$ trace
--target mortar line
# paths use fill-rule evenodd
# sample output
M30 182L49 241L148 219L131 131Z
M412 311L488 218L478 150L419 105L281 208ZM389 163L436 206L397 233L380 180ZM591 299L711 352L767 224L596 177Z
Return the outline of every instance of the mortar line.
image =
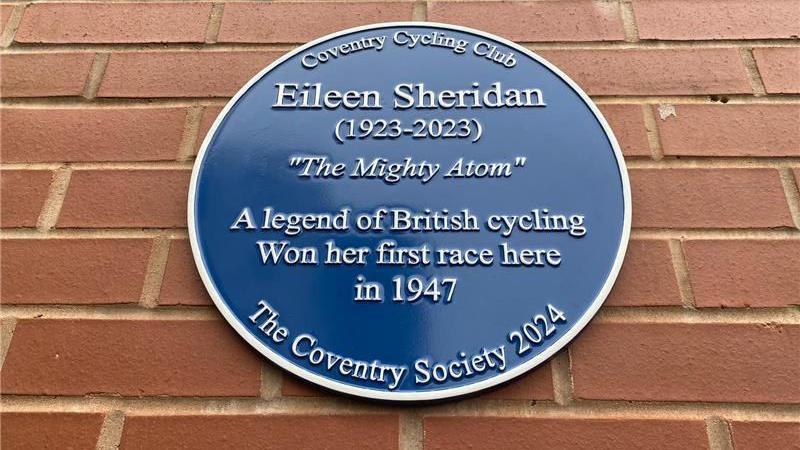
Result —
M691 309L680 307L607 307L600 310L594 320L604 323L630 323L669 324L763 324L769 322L785 325L795 325L800 324L800 307L792 306L788 307L762 308L727 308L715 307Z
M529 400L486 400L476 398L455 402L414 407L422 417L448 416L453 417L517 417L645 419L687 419L702 420L710 416L722 416L729 420L792 422L800 420L800 410L796 404L760 403L662 401L658 402L601 400L578 401L571 405L561 406L554 402L540 401L532 405ZM303 398L281 397L267 401L261 398L171 397L66 396L2 395L4 411L47 412L63 411L74 412L104 412L110 410L121 410L127 415L221 415L242 414L324 415L386 414L385 405L338 397L320 398Z
M201 106L197 105L189 108L186 115L186 120L184 126L184 130L176 159L180 162L185 162L194 156L195 149L197 145L201 120L205 108Z
M84 89L83 97L90 100L96 97L99 90L107 67L110 59L110 53L96 53L90 70L88 74Z
M415 1L412 12L412 21L427 21L428 9L430 6L427 0L422 1Z
M96 446L96 450L115 450L120 447L125 417L123 411L119 410L113 410L106 414L100 430Z
M205 43L210 44L216 43L220 32L224 7L225 3L212 3L211 11L210 12L205 35Z
M625 307L604 307L599 311L594 320L601 323L696 324L762 324L766 322L787 325L800 325L800 306L758 308L707 308L689 309L677 306L635 307L626 305ZM4 305L0 313L0 318L37 319L136 320L220 320L221 316L213 306L162 306L151 308L139 304L109 305L30 304L26 305L12 305Z
M796 180L792 170L789 168L780 168L779 171L780 177L785 193L791 215L797 228L800 229L800 191L798 187L800 180Z
M261 362L260 381L260 397L267 400L280 396L283 380L283 372L271 363L265 359Z
M201 137L199 131L194 129L194 122L196 118L189 116L184 124L184 132L180 146L179 153L184 155L188 150L189 156L178 156L186 160L143 161L49 162L22 162L0 163L0 169L15 170L56 170L67 165L74 170L173 170L180 169L191 170L193 166L194 150ZM754 169L773 168L782 169L800 168L800 158L795 157L666 157L656 161L649 157L627 156L625 160L628 169L669 169L673 168L692 169ZM193 139L190 133L196 133Z
M653 110L653 105L641 104L646 134L651 153L652 159L656 161L662 160L664 157L660 139L660 134Z
M287 52L307 42L297 41L295 42L211 43L160 43L156 42L106 43L30 43L12 42L9 47L3 48L1 53L7 54L16 53L53 53L76 52L209 52L266 51ZM689 40L645 40L629 41L622 39L615 41L598 40L576 41L516 41L520 45L531 49L564 50L622 50L645 49L665 50L698 48L703 49L780 47L789 48L797 46L797 39L787 38L775 39L711 39ZM230 3L230 0L223 3L214 0L213 4Z
M764 83L758 68L754 57L752 47L745 47L743 48L739 48L739 54L743 64L745 67L753 92L756 97L764 96L767 94Z
M631 0L622 0L618 2L619 8L620 16L625 36L625 41L631 43L640 41L638 27L636 23L633 7Z
M401 412L399 419L398 450L423 450L423 423L422 418L415 409L411 409Z
M673 266L681 297L682 303L685 308L697 308L691 283L685 249L682 239L670 239L669 246Z
M17 322L17 318L11 317L9 318L3 318L0 322L0 370L2 369L6 356L8 352Z
M704 94L654 95L630 95L626 94L610 95L590 95L591 99L598 104L648 104L652 105L669 104L678 105L685 104L689 105L696 104L713 106L732 105L751 105L756 104L760 105L781 104L797 104L800 99L800 94L771 94L767 96L757 97L751 94L723 94L709 93ZM718 99L725 98L725 104Z
M42 232L28 228L5 228L0 230L0 239L117 239L121 238L132 239L151 239L162 236L172 239L187 238L188 232L186 228L63 228L54 228L46 232ZM767 240L800 240L800 230L794 228L776 229L686 229L677 228L673 229L632 229L632 239L655 240L683 239L690 240L742 240L746 239Z
M731 432L729 423L722 418L717 416L705 418L705 422L709 444L709 450L734 450Z
M376 0L313 0L314 3L340 3L349 2L358 3L375 2ZM304 2L304 0L265 0L276 3L300 3ZM253 0L226 0L226 2L234 3L239 2L253 2ZM392 0L377 0L379 2L387 2ZM551 1L549 0L534 0L537 1ZM124 0L110 0L113 1L126 1ZM210 1L208 0L200 0L203 1ZM264 0L260 0L261 1L266 1Z
M54 170L51 182L48 189L48 193L41 211L37 219L37 229L40 234L48 232L55 227L60 215L69 185L71 178L72 169L68 166L61 166Z
M123 162L109 161L107 162L82 162L30 163L10 163L0 164L0 168L12 170L55 170L68 165L73 171L88 170L169 170L183 169L188 170L192 169L192 163L185 161L161 161Z
M795 240L800 239L800 232L795 229L790 229L785 229L677 229L633 229L631 237L635 239L651 240L656 239L662 240L667 239L704 240L737 240L750 239L773 240Z
M154 238L150 255L148 259L147 268L140 298L140 305L146 308L154 308L158 306L158 301L166 267L171 242L168 236L161 235Z
M293 3L298 2L304 0L269 0L278 3ZM345 2L349 0L313 0L316 2L324 3L329 2ZM552 2L563 1L561 0L526 0L524 1L537 2ZM355 3L377 1L375 0L353 0ZM464 3L475 0L450 0L459 3ZM497 2L506 1L508 0L485 0L491 2ZM386 0L377 0L378 1L388 1ZM610 1L608 0L601 0L604 1Z
M17 31L21 22L24 12L27 7L27 3L22 3L20 4L16 4L11 13L0 36L0 47L5 48L10 46L13 42Z
M626 165L631 169L637 169L644 168L648 169L671 168L680 168L691 169L696 168L739 169L768 168L783 168L793 166L800 167L800 158L792 157L766 157L762 158L746 157L665 157L657 162L649 158L643 159L638 159L630 158L626 159Z
M131 0L57 0L52 2L48 0L48 3L110 3L114 4L123 3L131 3ZM364 2L375 2L376 0L313 0L314 3L332 3L353 2L357 3ZM233 3L241 2L242 3L258 3L258 0L226 0L226 2ZM271 1L285 3L302 3L307 0L269 0ZM163 0L140 0L144 3L163 3ZM210 3L219 0L193 0L193 2L204 3ZM21 0L0 0L0 3L14 3ZM387 2L390 0L377 0L379 2ZM550 0L532 0L535 1L552 1Z
M167 43L159 42L103 43L44 43L28 44L15 42L10 46L0 50L0 54L38 54L61 53L144 53L217 53L224 52L228 53L243 52L287 52L305 43L266 42L262 43ZM219 31L212 28L222 25L211 22L212 17L210 12L203 39L219 37L213 35ZM214 3L222 5L224 3Z
M316 3L342 3L349 2L358 3L375 2L376 0L312 0ZM80 0L81 3L130 3L132 0ZM298 0L271 0L272 2L279 3L301 3L304 1ZM226 0L227 3L251 3L255 0ZM528 0L526 1L539 2L554 2L560 0ZM74 3L74 1L66 0L60 0L52 3ZM163 2L163 0L144 0L145 3L158 3L159 1ZM210 3L218 0L196 0L197 2L204 3ZM490 2L499 2L506 1L508 0L483 0ZM15 0L3 0L3 3L15 3ZM465 3L470 0L455 0L456 2ZM377 0L379 2L389 2L386 0ZM606 2L610 0L602 0Z
M180 107L195 106L199 104L206 106L224 106L231 96L205 97L135 97L128 98L120 97L97 97L90 99L80 96L64 97L5 97L0 100L0 107L31 108L51 109L58 108L103 108L126 107L131 108ZM800 94L772 94L762 97L757 97L751 94L728 94L724 95L708 94L686 94L682 95L590 95L591 100L600 105L609 104L645 104L656 105L665 103L679 105L683 104L722 105L719 101L712 101L710 97L725 97L728 105L761 105L788 104L795 105L800 104Z
M83 97L5 97L0 100L0 107L7 108L30 109L148 109L167 108L171 107L178 108L186 108L194 106L223 106L227 103L228 99L220 97L185 97L157 98L153 97L133 98L96 98L89 100Z
M179 238L187 238L188 234L187 229L183 228L169 229L162 229L158 228L148 229L136 228L102 229L60 228L55 228L43 233L36 230L32 230L28 228L19 228L11 229L7 228L0 230L0 239L152 239L160 237L164 237L172 239Z
M150 320L177 321L220 320L221 316L213 306L192 306L148 308L138 304L112 305L4 305L0 313L0 319L16 319L20 320L31 319L43 320L47 319L56 320Z
M554 396L554 401L560 405L568 405L573 403L574 399L574 384L571 367L571 354L568 347L557 354L551 361L551 371Z

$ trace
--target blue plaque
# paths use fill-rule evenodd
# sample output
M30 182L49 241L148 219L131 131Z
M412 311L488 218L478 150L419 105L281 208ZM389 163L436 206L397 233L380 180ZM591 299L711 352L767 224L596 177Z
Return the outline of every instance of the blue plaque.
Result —
M352 395L398 401L432 400L464 395L497 385L531 370L569 343L597 312L617 277L629 238L631 214L629 182L620 149L606 121L585 93L560 70L522 46L480 31L433 23L387 23L347 30L321 38L288 53L252 78L227 104L206 137L193 169L188 204L189 235L195 260L204 283L223 316L248 343L280 367L321 386Z

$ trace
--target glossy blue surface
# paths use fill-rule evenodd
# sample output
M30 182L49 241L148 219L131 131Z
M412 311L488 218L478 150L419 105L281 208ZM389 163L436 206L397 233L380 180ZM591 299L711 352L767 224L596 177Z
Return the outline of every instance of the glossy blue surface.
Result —
M497 41L500 50L513 52L518 63L510 69L470 54L458 55L447 49L434 47L403 48L390 42L395 31L441 32L473 42L491 40L462 31L408 25L354 32L319 44L292 57L268 72L236 101L215 131L198 169L194 206L197 244L210 278L223 301L249 332L292 365L342 383L367 389L386 390L380 383L358 381L291 355L291 339L304 332L315 335L324 349L356 359L409 366L411 371L395 392L426 392L468 385L500 375L497 370L443 383L415 384L412 363L422 356L446 363L462 351L471 355L485 348L506 345L508 371L539 355L578 322L598 296L614 266L624 233L625 208L623 182L611 142L592 110L566 82L539 62ZM356 214L384 207L457 211L467 207L482 220L490 214L523 214L535 208L549 208L553 213L585 214L588 233L579 240L564 233L515 232L509 239L487 231L452 233L335 233L307 232L289 239L295 245L324 247L324 242L333 238L339 246L375 246L383 239L395 239L399 245L496 249L503 240L518 248L559 248L564 260L559 267L440 267L408 268L368 266L276 266L260 264L256 240L287 239L282 233L228 230L244 206L252 207L257 223L265 206L284 212L331 212L347 206ZM448 166L459 157L481 161L508 161L519 155L527 157L526 167L515 169L511 178L446 180L438 177L426 185L412 179L391 185L378 180L341 178L336 180L300 179L288 163L292 155L319 154L341 162L381 156L397 161L407 156ZM532 108L392 110L392 90L397 83L424 82L429 89L466 89L477 80L483 87L500 80L505 88L541 88L547 107ZM400 119L410 124L416 118L477 118L485 129L480 141L399 138L395 140L354 140L339 144L331 137L335 122L343 118ZM451 304L397 304L388 299L372 305L353 302L353 285L357 274L390 287L393 275L458 277L458 284ZM277 82L323 82L328 89L381 91L383 110L273 110ZM518 356L506 336L536 314L545 313L548 302L563 310L567 319L552 336L524 356ZM365 36L388 35L384 50L358 52L309 70L302 67L298 59L309 51L327 48ZM263 298L280 313L279 323L290 330L289 342L275 344L247 319Z

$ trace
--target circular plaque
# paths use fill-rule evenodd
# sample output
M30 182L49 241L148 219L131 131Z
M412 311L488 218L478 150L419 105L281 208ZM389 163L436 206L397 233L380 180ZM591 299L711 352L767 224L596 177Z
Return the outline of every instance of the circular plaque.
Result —
M356 396L403 401L439 399L467 394L503 383L536 367L570 342L597 312L617 277L629 238L631 210L629 184L622 155L608 124L586 94L557 68L525 48L496 36L466 28L430 23L386 23L342 31L311 42L283 56L250 80L228 103L207 134L193 169L188 205L189 238L202 281L225 318L248 343L280 367L321 386Z

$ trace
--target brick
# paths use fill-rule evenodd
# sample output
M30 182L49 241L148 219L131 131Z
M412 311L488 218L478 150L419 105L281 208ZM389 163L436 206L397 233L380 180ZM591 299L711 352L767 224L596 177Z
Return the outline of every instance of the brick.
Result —
M35 227L39 216L47 197L52 176L52 172L48 170L1 170L0 175L0 227Z
M687 95L752 93L747 73L736 48L680 48L682 49L542 50L537 52L562 70L591 95Z
M761 77L768 93L800 93L800 48L796 47L788 48L755 48L753 52L758 68Z
M277 449L281 448L326 449L397 449L399 439L399 419L398 415L262 415L150 416L130 415L126 417L120 448L125 449L156 448L182 448L205 449L230 448L258 448Z
M412 19L413 2L377 2L329 3L309 2L275 3L237 2L226 4L218 39L219 42L267 43L303 43L328 34L352 27L382 22L408 21Z
M660 401L800 403L800 386L796 382L800 374L800 349L797 345L800 334L800 326L775 324L669 323L593 323L570 346L575 397L581 399Z
M644 120L644 114L641 105L617 104L599 105L599 108L609 124L625 156L651 156L647 132Z
M7 23L16 5L10 4L2 4L0 7L0 33L4 30Z
M424 449L429 450L460 448L500 448L508 450L519 450L542 447L564 449L595 449L654 448L665 449L708 448L705 426L702 420L651 420L629 419L559 419L496 417L426 417L423 421Z
M480 394L480 398L487 400L553 400L554 396L552 380L552 366L548 363L497 388ZM327 397L337 395L331 391L326 390L294 376L284 374L281 395L293 397Z
M179 3L149 3L47 3L33 4L28 6L15 36L15 41L25 43L145 43L204 42L206 28L211 10L211 4L187 2Z
M186 201L190 176L190 170L159 170L133 169L131 170L75 170L72 175L57 226L67 228L75 227L84 228L124 228L128 227L173 228L186 226Z
M740 450L781 449L800 449L800 422L757 422L735 421L730 423L732 438L735 449Z
M640 228L760 228L794 227L789 208L777 170L771 169L636 169L629 172L631 180L633 207L633 226Z
M95 55L91 53L42 53L40 54L5 54L0 57L0 64L4 67L0 74L0 89L5 97L81 96L83 92L86 80Z
M129 396L259 396L261 359L222 321L204 320L64 320L32 319L18 321L2 370L2 394L39 395L69 395L106 394Z
M61 162L84 161L142 161L175 160L182 138L186 115L186 108L70 108L42 109L6 108L2 110L1 137L4 162Z
M336 393L317 386L298 377L294 376L288 372L284 372L282 378L281 394L284 396L293 397L328 397L337 395Z
M617 280L605 303L608 306L650 306L681 305L681 298L671 258L671 253L667 241L645 240L630 240L623 265Z
M747 0L730 0L726 1L704 0L635 0L632 5L640 39L684 40L719 39L787 39L800 37L800 11L795 0L774 0L758 2Z
M223 107L208 106L204 110L201 119L200 128L199 133L201 138L204 138L206 134L210 131L210 129L217 117L222 111Z
M229 97L236 93L248 80L284 53L279 51L194 52L125 52L112 54L97 96L104 97Z
M776 307L800 304L800 241L784 240L690 240L685 243L686 254L690 278L696 304L701 307Z
M625 38L618 5L611 2L595 2L588 0L567 0L559 2L485 1L466 2L460 1L433 2L429 8L428 20L465 26L487 31L511 40L521 42L570 41L617 41Z
M800 106L791 104L776 104L772 105L673 105L676 114L659 119L658 106L654 107L663 153L669 156L749 156L764 157L787 156L800 156L800 129L797 125L800 120Z
M148 259L152 245L149 239L6 239L1 241L2 260L0 264L3 281L2 304L92 304L137 303L140 297Z
M554 394L552 368L551 364L548 363L538 367L532 371L500 386L496 389L487 392L480 395L480 399L495 400L554 400Z
M201 280L194 262L188 240L182 239L171 241L167 263L158 301L159 305L208 305L213 304Z
M43 413L21 412L2 412L0 416L1 427L0 432L0 445L4 450L27 449L77 449L94 448L98 440L104 417L101 413Z

